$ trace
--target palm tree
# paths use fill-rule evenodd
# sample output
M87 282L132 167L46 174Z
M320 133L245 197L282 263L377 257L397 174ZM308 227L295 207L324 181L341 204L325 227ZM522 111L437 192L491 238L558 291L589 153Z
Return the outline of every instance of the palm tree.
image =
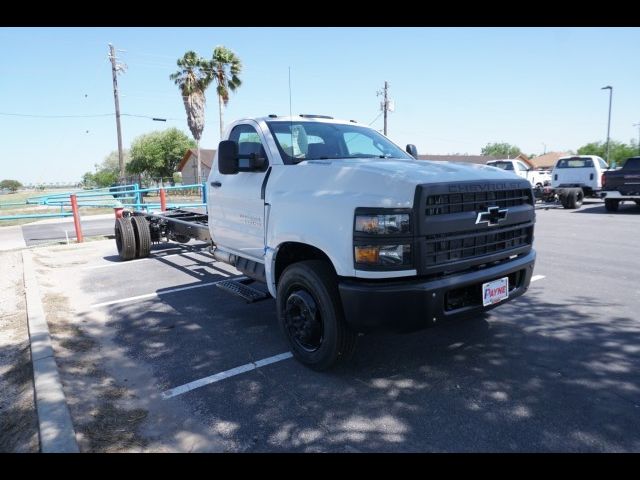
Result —
M187 51L183 57L177 60L177 66L181 69L170 75L170 79L178 86L181 92L187 116L188 127L197 143L197 183L200 183L201 179L200 148L199 150L200 139L205 125L205 108L206 102L205 91L211 83L213 78L207 61L192 51Z
M219 103L220 131L220 139L222 139L223 131L224 127L223 122L223 105L226 106L229 100L229 91L235 91L242 83L238 76L241 72L242 66L240 59L236 56L234 52L223 46L218 46L214 48L212 60L209 63L210 71L217 84L217 92Z

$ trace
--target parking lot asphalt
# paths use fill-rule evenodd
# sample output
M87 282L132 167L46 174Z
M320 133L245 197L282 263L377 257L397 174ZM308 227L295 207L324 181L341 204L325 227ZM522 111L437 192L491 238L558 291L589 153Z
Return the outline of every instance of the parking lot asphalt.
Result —
M34 258L65 391L82 451L162 451L495 452L640 452L640 290L637 284L640 261L637 251L640 207L623 205L617 214L606 213L601 202L593 201L574 211L561 209L538 210L534 245L539 255L529 292L480 318L443 325L407 335L373 334L362 336L351 362L325 373L312 372L290 357L255 369L255 362L289 351L277 325L274 300L250 304L215 287L212 283L239 275L231 267L215 262L199 244L155 246L151 258L121 263L113 240L35 249ZM166 399L162 393L205 377L209 383ZM210 377L246 365L253 366L244 372L215 382Z
M76 236L73 219L48 223L36 223L24 225L21 228L25 243L29 246L50 242L54 240L63 240L67 239L74 240ZM83 233L84 237L113 235L114 217L104 218L101 216L95 219L88 216L81 219Z

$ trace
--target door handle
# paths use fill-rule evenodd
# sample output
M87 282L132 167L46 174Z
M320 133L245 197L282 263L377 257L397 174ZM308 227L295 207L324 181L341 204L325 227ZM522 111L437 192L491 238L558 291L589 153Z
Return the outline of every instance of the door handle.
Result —
M222 186L221 182L217 181L214 181L210 183L211 186L217 188L221 187Z

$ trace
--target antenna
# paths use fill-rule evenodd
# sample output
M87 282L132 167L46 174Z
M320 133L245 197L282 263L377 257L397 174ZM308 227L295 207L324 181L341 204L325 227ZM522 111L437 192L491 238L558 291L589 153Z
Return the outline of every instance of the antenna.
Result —
M288 69L289 75L289 95L290 117L290 121L291 147L292 157L294 152L293 143L294 139L293 138L293 130L292 109L292 103L291 82L291 68L289 65Z
M292 117L292 102L291 83L291 68L289 65L289 99L290 113L290 117Z

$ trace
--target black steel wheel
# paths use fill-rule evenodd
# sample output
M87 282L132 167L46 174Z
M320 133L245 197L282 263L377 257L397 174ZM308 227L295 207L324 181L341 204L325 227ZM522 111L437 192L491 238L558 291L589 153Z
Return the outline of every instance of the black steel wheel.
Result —
M125 261L135 258L136 254L136 240L133 226L131 221L131 217L122 217L116 219L115 226L115 238L118 251L120 258Z
M295 263L286 268L279 280L277 290L277 300L278 317L281 328L290 345L293 354L297 360L315 370L325 370L350 357L355 348L357 335L347 327L344 318L335 273L327 262L319 260L311 260Z
M318 350L322 344L323 336L323 325L320 311L312 295L302 286L298 284L297 288L292 289L288 295L286 302L284 316L285 327L293 341L301 348L308 352L313 352Z
M149 256L151 245L151 235L148 220L143 216L131 216L131 221L135 235L136 245L136 258L144 258Z

